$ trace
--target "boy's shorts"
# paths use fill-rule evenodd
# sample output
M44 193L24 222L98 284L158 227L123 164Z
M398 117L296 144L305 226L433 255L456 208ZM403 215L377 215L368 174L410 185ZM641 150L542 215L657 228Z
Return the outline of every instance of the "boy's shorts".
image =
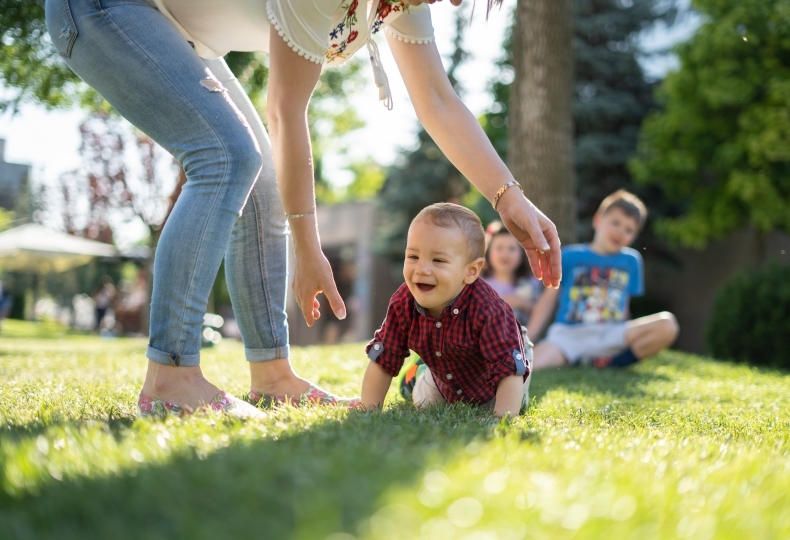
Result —
M626 336L627 322L617 323L581 324L570 325L557 323L550 325L545 341L553 344L558 347L569 364L575 365L583 358L611 357L623 351L627 348Z

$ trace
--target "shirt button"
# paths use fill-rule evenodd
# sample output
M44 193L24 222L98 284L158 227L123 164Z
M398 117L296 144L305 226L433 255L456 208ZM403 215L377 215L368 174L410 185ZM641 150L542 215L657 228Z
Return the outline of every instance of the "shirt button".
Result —
M381 345L379 344L375 344L374 347L374 349L378 351L379 350L381 349Z
M436 328L441 328L442 324L441 322L436 322Z
M454 377L453 376L451 373L448 373L446 376L447 379L450 380Z
M441 357L442 355L443 354L439 351L436 351L435 354L437 357Z
M460 312L459 311L456 307L456 309L453 309L453 314L456 315Z
M456 392L456 394L460 395L460 393L461 395L463 391L460 389L459 388Z

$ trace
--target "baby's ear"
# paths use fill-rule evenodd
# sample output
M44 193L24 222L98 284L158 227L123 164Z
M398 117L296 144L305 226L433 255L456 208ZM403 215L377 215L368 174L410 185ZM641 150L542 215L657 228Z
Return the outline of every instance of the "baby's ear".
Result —
M474 282L480 276L485 260L481 256L467 264L466 273L464 280L465 284L470 284Z

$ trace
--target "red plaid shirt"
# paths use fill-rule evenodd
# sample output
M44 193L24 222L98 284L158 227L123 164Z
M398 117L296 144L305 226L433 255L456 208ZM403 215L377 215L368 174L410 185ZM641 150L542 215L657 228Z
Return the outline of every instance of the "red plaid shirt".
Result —
M365 349L369 357L393 377L397 376L410 349L421 357L433 375L437 387L447 402L462 401L477 404L485 404L495 398L498 384L503 378L514 375L528 375L520 326L510 306L481 278L466 287L444 310L437 320L416 302L406 284L402 285L391 298L385 320Z

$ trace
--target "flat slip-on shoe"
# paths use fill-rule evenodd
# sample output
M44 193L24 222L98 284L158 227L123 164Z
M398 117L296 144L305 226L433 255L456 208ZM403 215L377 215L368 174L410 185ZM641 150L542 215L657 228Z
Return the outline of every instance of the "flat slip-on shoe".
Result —
M257 418L262 419L267 418L266 414L247 403L221 390L208 404L197 410L212 410L236 418ZM170 416L184 417L196 412L189 408L180 406L163 400L156 399L141 393L138 400L138 416L164 419Z
M300 406L313 404L324 405L345 405L350 407L354 407L362 403L359 397L349 398L341 397L330 393L311 384L308 390L299 396L269 396L256 391L250 391L249 396L250 402L259 406L266 406L280 404L289 404L296 407Z

